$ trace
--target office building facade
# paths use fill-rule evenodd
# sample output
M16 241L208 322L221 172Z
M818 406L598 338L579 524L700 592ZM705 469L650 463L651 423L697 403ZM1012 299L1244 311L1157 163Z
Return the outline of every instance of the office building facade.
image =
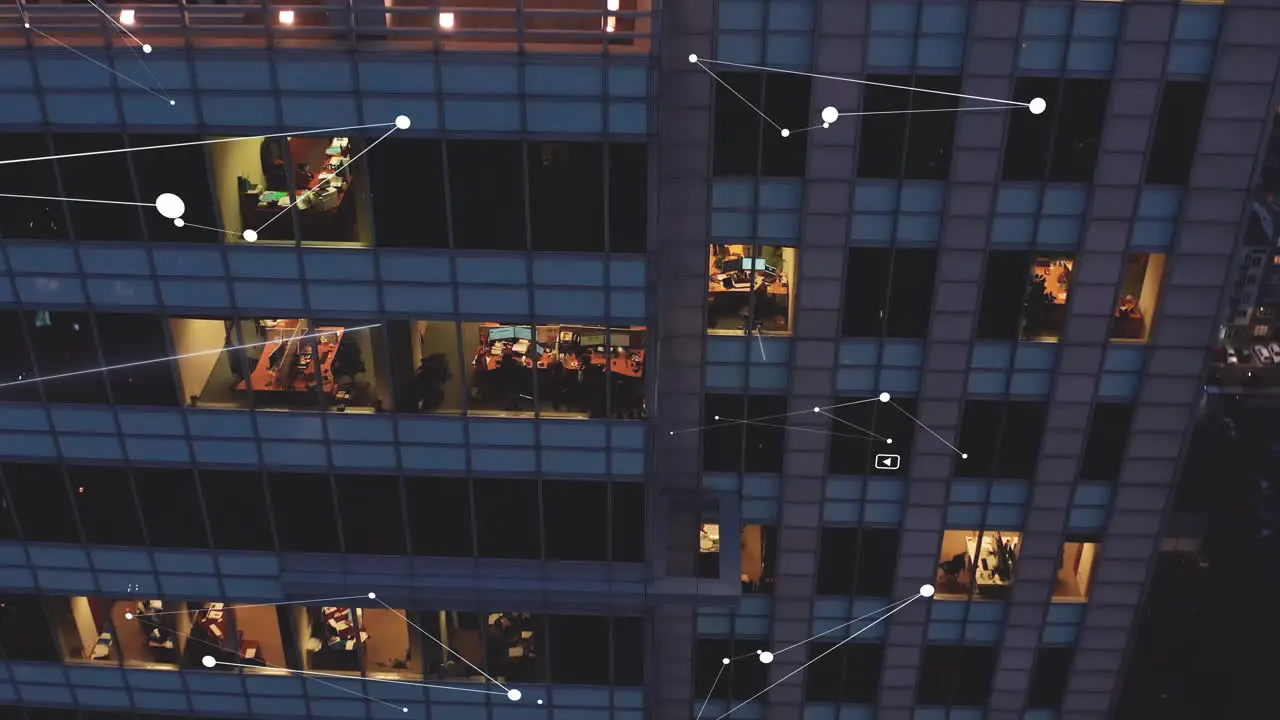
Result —
M1209 355L1276 96L1280 11L1265 3L804 0L443 3L349 1L320 4L77 6L17 4L0 53L0 233L3 247L0 478L4 485L0 702L13 717L722 718L1105 718L1112 705ZM964 96L1046 101L1045 113L982 109ZM914 595L927 583L938 592L877 624L850 622ZM487 674L522 696L476 693ZM751 656L795 645L766 665ZM820 128L823 108L849 113Z

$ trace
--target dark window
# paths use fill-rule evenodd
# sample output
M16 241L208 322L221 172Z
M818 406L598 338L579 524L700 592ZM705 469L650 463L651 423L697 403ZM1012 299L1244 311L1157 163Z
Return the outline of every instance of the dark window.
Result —
M108 399L103 373L98 370L102 367L88 314L66 312L28 311L23 314L40 378L51 378L41 382L46 400L55 403L82 403L105 404ZM44 279L44 282L60 283L69 281Z
M811 79L801 75L728 72L716 72L721 82L716 82L714 120L714 175L761 175L773 177L800 177L804 174L807 157L807 137L797 131L785 138L781 136L781 129L796 131L816 124L809 119L811 88ZM766 122L760 114L770 118Z
M608 561L609 513L608 485L594 481L577 481L547 480L542 483L543 526L545 530L545 559L555 560Z
M370 181L376 242L379 246L445 248L449 246L447 197L445 183L442 143L438 140L389 138L380 142L374 157L361 158Z
M477 479L473 480L475 503L477 549L480 557L496 558L535 559L540 557L540 525L537 481L525 479Z
M768 684L768 666L749 656L756 652L769 649L763 640L739 639L697 638L695 648L695 668L694 693L697 698L708 698L748 700L763 692ZM743 658L723 666L722 659L741 657Z
M615 617L613 621L613 685L644 686L644 659L648 654L645 649L644 617Z
M0 346L0 401L36 401L40 399L38 383L30 381L37 376L21 313L16 310L0 311L0 335L7 339ZM4 199L0 197L0 213L4 212Z
M1047 180L1060 182L1091 182L1095 171L1109 98L1110 80L1069 78L1062 81L1062 93L1054 139L1052 156ZM1030 114L1015 111L1017 115Z
M0 595L0 646L6 660L24 660L46 662L59 662L60 658L46 615L40 601L36 597L17 595Z
M907 75L868 75L863 89L862 112L858 154L857 176L865 178L900 178L903 170L902 164L907 142L908 116L905 112L910 109L913 94L908 89L912 84L912 78Z
M173 372L173 363L167 360L171 355L161 318L155 315L98 314L94 317L105 368L110 368L106 374L115 403L122 405L166 406L181 406ZM144 362L162 358L166 360L158 362Z
M917 689L917 703L928 705L986 706L990 696L997 655L995 647L976 646L928 645L925 649Z
M159 196L166 193L177 195L183 201L185 208L182 217L185 222L206 227L218 227L210 185L210 177L204 145L186 143L200 142L199 136L174 135L129 135L128 144L134 148L173 145L162 149L137 151L127 154L133 165L138 188L139 202L154 203ZM221 233L197 228L178 228L171 219L164 217L154 208L142 208L142 217L150 242L221 242Z
M957 109L961 78L950 76L870 75L863 95L858 171L858 177L875 178L943 179L948 178L955 130L955 112L938 112Z
M472 512L469 482L466 478L443 478L405 477L404 485L412 555L448 557L474 557Z
M1028 707L1035 709L1052 709L1060 707L1066 691L1069 673L1074 654L1073 649L1062 647L1050 647L1038 649L1028 697Z
M1145 183L1186 185L1189 181L1208 95L1208 83L1201 81L1167 81L1163 89L1145 179Z
M1030 479L1034 476L1048 412L1047 402L1031 402L970 400L965 403L957 446L963 455L956 459L955 474L961 477L986 478L1019 478Z
M958 113L954 111L960 106L961 77L956 76L917 76L914 81L917 91L910 93L912 115L897 117L898 121L907 126L906 158L902 177L909 179L942 180L949 178Z
M642 253L647 249L648 191L648 146L640 143L611 143L609 147L609 220L609 252Z
M124 467L74 466L67 467L68 479L71 493L87 543L109 545L141 545L145 544L128 472Z
M645 489L643 483L630 483L616 482L610 484L612 562L644 562L646 557L646 504Z
M762 126L760 174L766 177L803 177L806 169L808 140L805 134L796 131L818 124L810 118L812 80L807 75L771 73L764 76L764 95L763 112L782 128L793 132L787 138L782 137L781 132L771 126Z
M743 473L782 472L786 433L784 416L787 412L787 401L785 397L754 394L747 397L747 419L753 422L740 425L744 428L745 440Z
M4 489L3 474L0 472L0 539L7 540L15 540L20 539L20 535L15 514L7 493Z
M604 145L600 143L576 142L529 142L527 146L527 163L529 178L530 224L533 250L599 252L605 249Z
M1030 253L1021 251L992 251L988 255L976 332L978 339L1014 340L1019 339L1032 259Z
M715 394L707 393L704 398L703 429L700 433L702 442L703 458L703 469L709 471L739 472L742 465L743 439L743 425L741 421L745 409L743 397L737 395Z
M891 595L898 552L898 534L895 530L825 527L821 530L817 588L818 594L884 597Z
M763 79L761 75L752 73L720 72L715 73L720 82L715 82L713 130L713 174L717 176L738 175L756 175L759 168L761 127L777 132L772 125L767 124L753 108L760 108L763 91Z
M871 337L922 338L926 336L932 309L933 288L937 262L937 250L905 249L854 248L849 251L845 284L843 334L848 337Z
M162 468L133 468L133 478L141 513L151 546L172 547L209 548L209 539L194 474L191 470L183 468L166 469Z
M26 541L80 543L81 539L73 509L62 474L62 468L55 464L8 463L0 465L22 536Z
M610 685L610 637L609 618L601 616L549 615L548 620L550 647L549 682L567 684Z
M46 136L42 134L4 133L0 142L0 193L41 198L59 198L64 196L58 185L54 162L43 159L52 155ZM68 239L69 230L65 215L65 204L57 200L0 197L0 239ZM2 162L27 158L41 158L33 162L7 163Z
M1003 160L1002 179L1008 181L1044 181L1049 167L1050 154L1053 148L1053 129L1061 105L1058 91L1059 83L1057 79L1024 77L1016 79L1013 90L1013 101L1027 103L1038 98L1046 101L1046 111L1036 115L1024 108L1011 109Z
M255 472L220 470L199 470L198 475L215 549L276 551L265 489L261 475Z
M819 640L809 644L810 665L806 676L806 699L815 702L839 702L873 704L877 702L884 653L882 645L874 643L847 642L840 644L836 641Z
M824 410L831 416L830 429L835 436L829 444L829 473L852 475L877 474L902 475L908 472L916 425L910 417L916 412L916 399L898 396L885 403L872 399L860 399L838 398L835 405ZM876 460L878 455L898 455L898 466L885 466Z
M332 553L341 551L337 520L335 516L333 490L328 475L301 473L267 473L267 480L278 541L281 551Z
M334 478L337 490L338 506L346 552L381 555L405 555L407 550L402 511L404 505L401 495L399 478L395 476L375 475L338 475Z
M1119 476L1135 411L1134 405L1121 403L1099 403L1094 408L1081 463L1080 479L1114 482Z
M57 159L64 197L110 201L121 203L137 203L127 153L117 152L105 154ZM139 241L143 239L139 211L158 213L152 208L140 208L136 206L95 202L67 202L67 207L74 235L80 240L108 240ZM98 152L124 149L124 138L119 134L102 134L57 133L53 138L54 154L61 155ZM153 197L145 202L155 202Z
M526 237L523 152L520 141L488 140L450 140L446 146L453 233L455 247L469 249L526 250Z

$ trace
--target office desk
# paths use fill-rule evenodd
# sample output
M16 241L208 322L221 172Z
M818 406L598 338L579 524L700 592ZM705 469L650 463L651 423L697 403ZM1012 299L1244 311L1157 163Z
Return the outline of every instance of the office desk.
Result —
M612 373L635 378L643 378L646 353L645 349L624 349L622 353L617 355L610 353L590 352L590 361L592 365L608 365ZM561 362L568 371L579 371L585 367L576 354L570 353L561 353Z
M320 327L297 334L314 336L302 341L295 340L274 341L262 346L262 354L249 379L238 384L237 389L243 390L250 382L254 391L263 392L307 392L316 385L317 369L322 380L322 392L326 395L336 394L337 386L333 376L332 366L345 329L338 327ZM296 346L292 356L286 351L285 360L289 366L273 371L271 367L271 356L279 347L291 343ZM314 352L305 367L296 367L297 349L314 343ZM276 328L287 331L298 329L297 321L282 321Z
M979 552L976 539L971 536L966 537L966 544L970 560L974 567L974 575L975 583L980 586L1006 586L1012 584L1013 568L1010 568L1009 580L1001 579L996 572L1000 562L993 536L983 535L981 552ZM1017 542L1013 540L1005 540L1006 544L1016 553L1017 547ZM983 559L987 560L989 570L984 570L981 563Z
M746 293L767 285L767 292L771 295L787 295L789 290L783 276L779 275L775 281L769 283L763 275L753 275L751 286L743 285L736 285L732 288L725 288L721 282L733 273L717 273L709 276L708 283L708 292L713 294L720 293Z
M222 603L213 603L208 607L196 612L193 622L194 626L201 628L213 638L219 642L225 642L229 632L227 613Z

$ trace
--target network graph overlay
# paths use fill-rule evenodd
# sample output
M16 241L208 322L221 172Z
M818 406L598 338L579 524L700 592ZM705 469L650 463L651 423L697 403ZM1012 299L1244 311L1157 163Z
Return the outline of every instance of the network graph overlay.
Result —
M1025 108L1033 114L1041 114L1047 109L1047 102L1042 98L1035 98L1027 103L1002 99L961 94L929 89L895 85L852 78L818 74L785 69L773 68L703 58L691 53L687 59L700 67L767 122L785 138L797 133L827 128L842 117L893 114L907 114L937 112L959 112L977 110L1009 110L1017 108ZM968 107L894 110L859 112L843 112L835 106L828 106L822 109L819 123L803 128L791 128L783 127L746 99L708 67L708 64L727 67L805 76L816 79L844 82L897 89L912 92L948 96L961 99L995 104Z
M459 662L486 679L483 687L470 687L461 684L449 685L386 679L304 670L296 670L267 663L260 658L251 658L239 651L233 651L200 638L176 630L156 620L159 616L184 614L188 610L152 612L146 614L124 613L123 621L140 623L147 633L159 629L185 638L188 643L194 642L208 648L209 652L200 659L204 667L213 669L219 666L256 669L264 668L297 676L406 713L410 712L408 707L376 698L319 678L332 678L357 683L381 683L441 690L504 696L513 703L518 703L525 699L521 690L506 685L476 666L439 639L379 598L375 592L364 595L324 598L273 603L237 605L226 608L222 612L234 613L236 609L293 605L316 605L347 600L372 600L396 615ZM535 704L544 705L544 699L538 698ZM230 655L243 662L227 659Z
M747 700L742 701L713 720L722 720L763 695L776 686L796 675L853 639L907 607L920 598L932 598L936 589L931 585L921 585L918 593L906 599L895 602L855 619L836 626L807 639L773 651L758 651L735 657L724 657L719 660L720 668L699 709L696 720L702 720L707 706L726 669L734 662L756 662L769 665L779 656L826 636L862 622L866 623L830 648L773 682Z

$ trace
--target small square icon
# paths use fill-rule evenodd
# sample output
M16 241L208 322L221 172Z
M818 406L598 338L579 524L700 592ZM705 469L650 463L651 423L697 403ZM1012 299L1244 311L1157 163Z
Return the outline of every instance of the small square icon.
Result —
M875 468L879 470L897 470L900 466L900 456L895 454L877 454L875 457Z

